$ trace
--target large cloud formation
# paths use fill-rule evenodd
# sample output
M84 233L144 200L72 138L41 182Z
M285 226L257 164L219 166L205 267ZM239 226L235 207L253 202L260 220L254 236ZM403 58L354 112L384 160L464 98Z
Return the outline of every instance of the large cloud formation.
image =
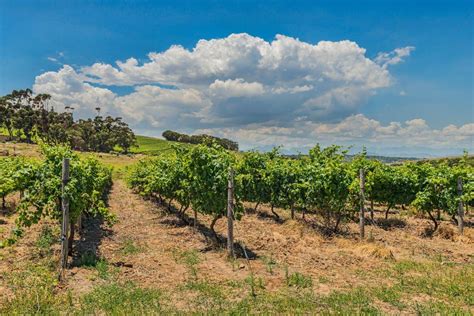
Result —
M192 50L176 45L162 52L149 52L147 62L141 63L133 57L125 61L117 61L115 65L99 63L75 69L67 65L55 72L48 72L37 76L33 91L52 94L55 106L59 108L64 105L73 106L80 116L90 115L98 105L110 113L124 116L137 131L158 136L164 128L192 132L205 131L237 139L247 147L288 143L296 148L318 141L373 142L380 140L389 141L402 145L415 145L417 139L426 146L426 139L412 138L409 134L427 130L434 135L429 141L430 146L443 146L448 139L456 140L462 146L472 137L472 124L460 127L450 126L438 131L431 130L423 120L413 120L403 124L395 122L385 126L358 113L359 106L379 90L390 86L393 81L388 68L401 62L413 51L415 47L403 47L387 53L379 53L374 60L367 58L365 49L350 41L308 43L279 34L271 42L246 34L233 34L225 38L206 40L200 40ZM121 96L112 92L116 86L133 87L133 92Z

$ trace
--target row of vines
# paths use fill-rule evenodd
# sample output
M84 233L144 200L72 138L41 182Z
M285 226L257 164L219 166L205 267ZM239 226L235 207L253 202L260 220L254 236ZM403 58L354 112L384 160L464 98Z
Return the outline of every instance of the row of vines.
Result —
M214 226L216 221L226 215L228 170L232 168L235 172L235 198L234 217L238 219L242 216L244 208L242 202L253 202L256 210L260 204L268 204L277 220L281 217L274 208L290 209L292 218L299 212L303 218L309 213L320 213L323 217L324 227L329 231L337 231L341 222L354 219L360 205L359 170L363 170L366 178L365 197L373 205L369 208L373 219L374 203L385 206L385 218L391 209L397 207L406 208L426 215L433 221L434 231L438 226L438 220L435 212L444 212L455 220L460 201L466 206L474 202L474 168L463 158L457 165L421 163L407 163L395 166L368 159L364 151L349 162L346 158L346 151L337 146L322 148L318 145L311 149L308 156L292 159L282 156L278 149L265 153L253 151L240 154L232 153L215 144L211 146L199 145L189 148L175 148L175 154L140 161L131 171L128 178L129 185L137 192L144 196L157 198L171 207L172 201L178 202L180 206L178 213L183 214L190 206L194 211L194 218L198 213L211 215L213 219L210 228L215 235ZM458 193L458 184L459 178L463 184L463 191Z
M106 203L108 193L112 184L112 170L104 166L97 160L93 158L82 158L67 147L56 146L56 147L42 146L43 159L39 160L28 159L21 157L7 157L0 159L0 196L2 200L2 209L6 209L5 198L9 194L19 193L20 198L14 210L17 214L16 227L9 238L0 242L0 248L13 243L23 235L25 228L37 223L45 217L60 221L62 220L61 202L63 197L67 197L69 204L69 215L70 233L69 237L70 249L74 238L75 225L82 215L101 216L107 221L111 222L115 219L108 211ZM62 163L65 158L70 158L70 176L63 193L61 190L62 176Z

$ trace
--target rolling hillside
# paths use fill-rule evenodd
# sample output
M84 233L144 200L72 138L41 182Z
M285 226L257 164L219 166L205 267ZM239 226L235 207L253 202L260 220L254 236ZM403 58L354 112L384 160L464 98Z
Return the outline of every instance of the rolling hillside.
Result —
M132 153L138 153L152 155L157 155L168 152L168 151L172 150L172 146L174 145L188 147L193 145L189 144L182 143L169 141L153 137L137 135L136 137L137 139L138 147L132 148Z

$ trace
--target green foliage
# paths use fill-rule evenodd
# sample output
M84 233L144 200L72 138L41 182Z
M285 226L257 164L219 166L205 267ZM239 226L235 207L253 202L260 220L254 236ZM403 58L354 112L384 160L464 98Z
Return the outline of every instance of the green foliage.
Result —
M225 215L227 203L227 185L229 169L235 165L235 157L216 143L210 146L200 145L189 148L174 147L175 155L163 156L139 162L131 171L128 180L129 185L144 196L153 196L157 195L162 198L173 199L177 201L185 208L191 205L194 210L203 214L211 215L216 219ZM239 218L242 213L243 209L239 196L239 192L236 192L235 217Z
M240 192L246 201L260 203L271 203L271 187L269 181L267 181L268 174L267 170L272 159L275 158L278 153L275 151L268 153L260 153L255 151L245 152L237 164L236 173L236 182L238 185Z
M190 148L175 147L175 154L140 162L133 170L129 178L129 183L136 191L146 196L158 195L167 198L176 200L186 207L190 205L197 211L204 214L212 215L215 219L225 215L226 210L228 169L232 167L235 171L236 217L241 215L241 201L260 203L268 203L275 207L291 209L293 218L295 211L317 210L324 214L326 227L336 232L339 224L350 217L359 209L360 201L359 170L364 169L366 178L365 195L366 199L387 206L386 215L391 207L412 205L417 209L430 215L433 210L443 210L451 215L455 215L460 199L466 204L471 204L474 199L474 176L473 167L466 163L467 158L454 165L407 163L400 165L387 165L375 160L369 160L364 150L348 163L345 159L347 152L337 145L322 148L318 145L311 149L308 156L292 159L280 155L278 148L268 153L248 152L241 155L234 155L215 144L210 146L200 145ZM464 188L462 198L457 195L457 178L463 178Z
M335 230L337 230L338 224L348 210L347 206L350 192L350 186L355 176L351 172L350 165L344 162L344 157L347 152L342 150L340 146L332 146L322 149L318 145L310 150L310 155L307 172L309 175L307 182L308 191L306 195L311 205L321 210L325 210L327 214L327 220L329 223L331 216L336 218Z
M29 161L23 158L17 157L12 158L8 157L6 158L0 159L0 197L3 198L9 194L20 191L23 191L31 185L32 178L33 178L37 168L37 164L32 161Z
M461 160L459 164L451 166L445 163L441 163L435 166L430 164L418 164L411 169L419 175L419 190L416 194L416 197L412 203L418 210L429 213L436 209L443 210L451 216L457 214L459 202L462 201L465 205L473 203L474 197L474 167L466 163L466 160ZM463 183L463 193L460 197L457 190L457 184L459 178Z
M69 201L70 222L74 224L82 213L87 213L91 215L101 215L110 220L110 217L104 201L112 183L111 176L111 170L101 165L98 160L91 158L81 159L67 147L55 146L57 147L42 146L42 152L45 158L38 169L33 181L27 188L19 206L19 213L18 224L21 226L29 226L38 222L41 217L47 216L57 219L61 218L60 204L61 198L61 186L62 162L64 158L70 158L70 175L65 191Z
M188 154L188 167L190 179L189 184L189 189L191 197L191 202L193 209L201 213L211 215L215 217L223 216L226 214L227 200L227 190L229 170L234 165L235 159L230 153L219 146L215 144L211 146L198 145L189 150ZM237 194L237 202L234 209L234 213L237 219L242 214L243 208L239 200L239 195Z
M14 190L21 190L23 193L17 209L18 214L17 225L14 235L19 238L22 234L22 228L38 223L41 218L46 217L60 220L62 216L61 207L61 190L62 162L64 158L70 158L70 177L65 189L69 202L70 223L75 223L81 214L85 213L94 216L102 216L111 223L115 219L108 211L106 204L107 195L112 183L111 170L100 164L96 159L90 158L81 159L67 147L56 147L42 146L42 151L44 158L42 162L38 164L28 163L24 160L18 159L12 159L0 160L0 168L1 172L0 181L2 194L10 193Z
M392 208L397 205L409 205L415 198L416 193L418 189L418 179L417 174L412 172L411 168L407 165L397 166L391 166L382 164L378 164L372 171L368 173L366 183L368 190L368 198L377 202L388 205L388 208Z

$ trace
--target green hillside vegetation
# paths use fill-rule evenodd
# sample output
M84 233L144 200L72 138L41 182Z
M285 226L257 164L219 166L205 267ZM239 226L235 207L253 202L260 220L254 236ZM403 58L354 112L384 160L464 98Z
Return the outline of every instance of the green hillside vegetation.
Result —
M138 146L131 149L131 153L137 153L151 155L160 155L172 151L173 144L180 147L190 147L194 145L189 144L170 141L153 137L136 135L137 143Z

